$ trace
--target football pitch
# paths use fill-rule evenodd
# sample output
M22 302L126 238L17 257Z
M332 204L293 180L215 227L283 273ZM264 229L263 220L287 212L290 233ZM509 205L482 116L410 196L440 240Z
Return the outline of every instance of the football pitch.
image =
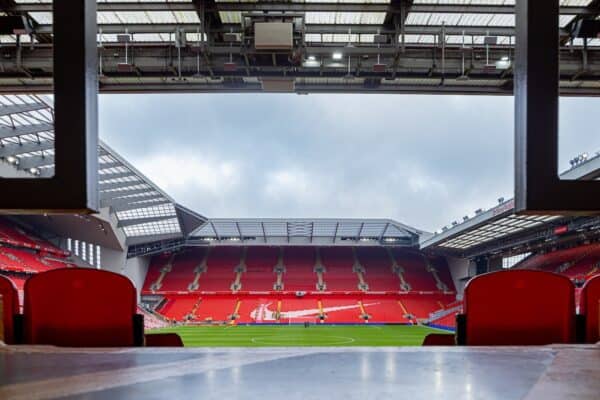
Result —
M280 326L262 325L231 325L227 326L183 326L151 330L146 333L173 332L178 333L181 337L185 346L196 347L255 347L316 346L420 346L425 336L430 333L451 333L443 330L421 326L387 325L311 325L307 327L300 325L284 325Z

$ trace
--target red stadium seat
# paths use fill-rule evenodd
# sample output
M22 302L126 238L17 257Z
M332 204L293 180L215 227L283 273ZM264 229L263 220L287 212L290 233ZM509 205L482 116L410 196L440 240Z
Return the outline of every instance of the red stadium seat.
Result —
M141 345L143 334L137 334L139 321L136 322L136 291L130 280L123 276L112 272L83 268L64 268L33 275L25 284L24 315L24 335L26 344L44 344L73 347L115 347Z
M466 318L465 339L458 342L469 345L545 345L555 343L573 343L575 338L575 315L574 286L568 278L557 274L531 270L512 270L489 273L478 276L468 282L464 291L464 311Z
M580 314L585 316L585 341L588 343L595 343L600 341L599 312L600 314L600 275L588 281L584 286L581 293L580 308Z
M0 294L2 295L3 311L4 343L11 344L15 343L14 326L14 317L19 311L19 302L17 290L11 280L3 276L0 276Z
M422 345L425 346L455 346L455 336L451 334L428 334L425 338Z
M145 347L183 347L183 343L180 336L175 333L160 333L156 334L145 334Z

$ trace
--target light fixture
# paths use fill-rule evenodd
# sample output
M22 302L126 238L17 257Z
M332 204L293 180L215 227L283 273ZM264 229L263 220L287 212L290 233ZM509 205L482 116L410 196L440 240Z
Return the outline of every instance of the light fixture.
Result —
M29 172L34 175L40 175L40 171L39 168L33 167L29 169Z
M340 52L335 52L332 54L332 58L335 60L341 60L343 58L343 54Z
M316 61L316 57L313 55L311 55L307 57L308 61Z
M501 56L501 61L509 61L509 57L507 56L503 56L502 58Z
M16 157L11 155L7 157L7 161L11 164L16 165L18 165L19 161L20 160Z

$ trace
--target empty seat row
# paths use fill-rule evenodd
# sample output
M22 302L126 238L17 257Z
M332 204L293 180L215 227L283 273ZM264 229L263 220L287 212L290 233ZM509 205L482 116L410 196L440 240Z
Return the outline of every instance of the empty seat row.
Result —
M130 280L124 276L112 272L82 268L63 268L36 274L26 281L24 289L24 307L23 314L18 314L18 304L17 289L8 278L0 276L0 292L3 302L3 330L5 342L11 344L40 344L73 347L109 347L140 346L144 344L143 316L136 313L137 307L136 290Z

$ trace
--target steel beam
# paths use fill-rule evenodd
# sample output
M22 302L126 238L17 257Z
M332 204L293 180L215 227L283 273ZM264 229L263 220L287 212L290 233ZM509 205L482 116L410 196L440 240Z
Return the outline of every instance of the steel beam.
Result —
M131 203L127 203L111 206L110 206L113 211L116 212L131 211L129 210L141 209L158 206L172 203L168 200L163 198L162 200L160 199L153 200L141 203L139 202Z
M118 162L111 162L107 163L100 163L98 169L99 167L99 171L104 170L105 170L122 166L122 163Z
M54 129L54 125L47 123L41 123L39 124L25 125L13 127L5 126L0 126L0 139L2 139L10 137L19 136L44 132L51 131Z
M26 157L20 158L18 168L23 170L27 169L36 168L43 166L53 165L55 161L55 157L52 155L43 156L36 156Z
M126 181L126 182L104 183L100 183L99 185L99 189L101 192L118 189L122 189L141 185L146 183L139 181Z
M383 3L369 3L365 4L353 3L294 3L279 1L264 3L238 2L216 3L206 9L211 12L226 11L257 12L350 12L373 12L400 13L400 7ZM448 13L491 14L514 14L514 5L496 5L474 4L469 5L455 4L417 4L410 7L413 12L426 13L439 13L444 14ZM192 2L122 2L106 3L98 3L98 11L105 12L141 12L164 11L196 11ZM18 4L12 8L16 12L46 12L51 11L51 4L36 3ZM561 14L572 15L585 15L591 12L588 7L564 6L560 8Z
M49 106L45 104L41 103L26 103L24 104L0 105L0 116L4 116L9 115L21 113L35 111L43 109L49 108Z
M129 171L126 172L104 174L102 174L98 175L98 181L101 182L107 181L109 180L125 178L132 177L136 177L136 176L133 172Z
M105 192L101 192L100 197L101 201L121 198L125 196L133 196L141 194L149 193L154 192L154 189L148 188L141 188L143 189L123 190L117 190Z
M40 151L53 149L54 145L53 141L45 141L40 143L36 142L26 142L22 144L14 143L4 143L0 148L0 157L6 157L11 155L15 156L17 155Z
M139 33L171 33L179 28L193 34L198 28L198 24L185 23L139 24L100 24L99 28L106 34L118 34L127 31L132 34ZM354 34L395 34L394 30L379 24L307 24L305 32L309 34L348 34L349 29ZM502 36L513 36L515 32L514 27L504 26L446 26L447 35L462 35L463 31L468 35L483 36L487 35ZM441 25L406 25L406 34L421 35L438 35L442 29ZM211 33L242 33L241 24L222 24L223 26L212 29ZM39 25L37 32L45 34L52 34L52 25Z
M117 207L130 204L132 205L141 202L152 201L164 199L164 196L158 193L154 194L145 196L138 196L115 198L111 198L103 200L100 203L102 207Z
M117 227L122 228L149 223L167 220L170 220L177 217L175 216L156 216L154 217L147 217L137 218L131 219L121 220L117 223Z

